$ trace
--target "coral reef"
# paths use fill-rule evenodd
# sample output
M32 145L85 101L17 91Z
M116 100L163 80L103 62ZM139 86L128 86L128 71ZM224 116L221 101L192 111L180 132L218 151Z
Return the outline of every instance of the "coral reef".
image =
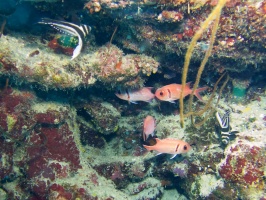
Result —
M35 182L35 184L29 184L28 187L33 192L40 198L43 199L48 196L48 189L51 185L50 186L50 181L52 181L56 178L65 178L78 169L81 168L78 149L77 149L74 141L73 134L69 129L68 125L64 124L58 128L51 128L41 127L38 133L32 134L28 140L31 145L26 150L28 157L27 165L29 166L25 170L25 175L29 178L30 182ZM71 153L68 153L69 149L71 149Z
M173 115L166 116L153 109L153 105L149 105L149 111L142 109L148 105L134 105L133 109L140 109L139 117L130 112L129 106L121 106L116 102L111 100L107 102L95 97L90 97L87 103L84 99L76 101L74 105L66 103L50 101L43 101L33 93L29 91L21 91L8 87L1 91L1 137L1 147L0 172L1 184L0 196L6 197L30 199L58 199L62 198L105 199L111 198L124 199L161 198L174 188L187 198L192 199L197 197L218 199L225 198L242 198L259 199L265 196L264 188L265 184L264 176L265 150L263 142L265 122L264 120L265 114L263 109L257 107L257 101L253 101L249 105L257 109L248 109L241 105L232 103L235 110L232 114L231 125L240 132L235 140L230 142L224 151L215 132L214 122L210 120L207 125L198 129L189 126L188 121L186 130L181 130L178 122L179 116ZM162 138L179 138L196 144L191 152L187 154L172 160L166 155L155 156L151 153L146 152L142 146L142 122L147 113L153 114L157 121L156 135ZM266 98L262 95L260 103L262 107L265 107ZM96 124L107 118L113 123L103 122L104 126ZM254 112L258 115L256 120L250 120ZM119 127L115 134L109 135L115 127ZM235 191L230 188L235 184ZM30 117L22 119L21 115ZM20 188L14 192L13 187ZM105 192L102 191L102 186L106 188ZM15 136L13 130L17 130ZM252 128L256 130L251 133ZM238 120L242 118L246 121ZM182 195L177 193L176 196Z
M183 14L177 11L170 11L164 10L160 15L159 13L158 19L159 21L164 22L174 22L181 21L183 18Z
M14 143L12 142L4 142L4 138L2 136L1 139L1 145L0 150L1 154L0 161L1 159L0 166L1 171L0 176L1 181L5 182L8 181L12 181L13 178L11 178L16 176L13 170L13 164L14 146L13 148Z
M2 112L1 119L1 133L0 137L1 145L0 149L1 153L0 165L1 169L0 177L1 179L1 196L7 196L13 199L45 199L76 198L95 199L96 196L102 198L108 199L112 196L119 198L127 199L125 195L120 192L111 193L99 194L100 188L92 190L84 189L99 185L97 181L103 181L92 168L89 167L86 160L81 153L82 148L76 122L72 120L75 119L75 111L67 104L59 104L55 102L42 102L33 93L26 91L20 92L9 87L1 91L0 103ZM71 180L75 177L81 177L81 174L86 174L81 182ZM113 188L112 184L106 182L106 188ZM14 187L19 189L14 191Z
M111 86L117 82L121 87L139 87L144 85L144 80L146 79L141 79L141 75L148 76L155 72L156 74L159 63L150 57L144 55L140 55L130 54L123 56L123 52L117 47L109 44L109 45L101 47L95 54L95 58L96 62L93 64L98 72L99 71L98 79L107 84L110 84Z
M105 14L89 14L88 19L96 22L101 16L108 20L111 17L121 19L117 33L118 36L114 37L114 41L118 42L123 47L136 52L141 52L156 55L162 61L161 65L166 69L169 68L177 73L181 71L184 54L191 39L217 3L216 1L145 1L134 7L135 1L131 2L131 6L126 6L122 12L117 13L116 7L122 7L122 2L111 2L99 1ZM264 57L265 47L263 44L265 40L265 28L263 24L265 24L265 16L264 5L262 1L254 2L229 1L226 4L220 19L219 28L216 35L217 40L212 51L212 54L206 67L213 72L217 72L221 68L233 73L236 72L240 73L245 71L251 73L246 75L250 77L256 71L266 70L262 63L265 61ZM198 42L192 59L192 63L197 63L201 61L202 57L209 45L208 41L213 28L211 25L205 34L203 34ZM146 7L152 2L152 4L162 6L162 11L158 12L156 8ZM104 26L98 25L99 32L109 30ZM236 6L238 9L231 9ZM252 29L247 27L251 25Z
M202 102L195 101L191 106L195 112L202 110L207 99L220 100L220 104L215 107L220 114L230 109L230 125L233 131L238 131L234 140L229 140L226 146L221 143L215 127L217 120L213 114L208 115L204 124L199 127L192 126L189 120L184 121L186 129L180 127L179 105L156 101L134 104L119 100L114 94L117 89L125 91L125 95L134 88L153 87L152 92L161 86L173 83L179 83L184 63L184 56L190 42L219 1L147 0L142 1L92 0L70 1L48 0L22 0L19 5L9 0L11 4L9 8L0 3L1 22L6 20L6 26L1 26L0 70L0 199L41 199L84 199L93 200L126 199L262 199L266 199L265 186L265 140L266 115L265 70L265 4L262 0L254 1L230 0L226 2L220 17L215 41L209 42L215 27L211 23L195 44L187 77L188 81L195 80L200 63L207 50L210 56L201 77L199 84L207 84L209 88L204 95ZM170 155L157 155L153 152L147 152L143 145L143 120L148 114L156 118L156 127L155 138L173 138L187 141L193 149L186 154L170 159ZM76 44L77 38L67 36L47 27L41 27L35 24L43 16L91 26L92 30L79 57L72 61L70 56ZM225 72L228 76L228 85L216 82ZM196 122L201 121L207 116L203 114L196 117ZM232 96L243 97L237 102ZM224 91L216 95L221 86Z
M83 146L88 145L97 148L102 148L105 146L106 142L104 138L99 136L98 132L96 131L94 126L90 123L89 123L83 119L82 118L78 118L78 121L80 133L80 139Z
M160 181L157 180L153 178L146 178L148 179L144 179L142 182L128 185L128 186L125 190L126 193L131 196L135 196L131 199L137 200L144 199L155 199L160 198L162 194L164 189L163 188L161 185Z
M191 187L191 194L192 192L195 197L201 196L199 197L207 197L218 187L223 188L224 186L223 180L221 179L218 180L214 175L209 174L203 175L198 177L195 182L194 181Z
M166 73L168 69L178 73L182 70L184 53L192 37L217 3L216 1L147 1L139 2L133 1L129 2L121 1L103 1L94 0L85 2L84 11L88 10L87 14L82 14L81 22L92 26L94 35L89 39L90 51L87 46L82 54L88 54L78 60L76 64L69 63L67 59L62 62L53 57L52 53L46 56L46 50L35 36L16 39L12 38L8 40L9 45L3 40L2 53L6 50L12 51L15 57L21 57L21 61L33 52L39 51L39 54L26 61L22 61L25 65L20 66L18 71L24 69L24 76L19 73L18 77L31 82L38 82L46 87L59 88L73 88L93 85L98 78L109 85L120 86L125 83L129 86L142 86L146 78L145 76L155 72L156 64L148 58L142 57L130 58L126 57L122 59L120 50L114 49L108 53L105 45L100 51L114 58L110 59L110 68L96 70L89 65L99 64L91 62L91 56L96 50L91 38L95 37L96 41L103 41L103 44L109 42L115 25L118 29L113 38L113 43L130 51L152 55L159 61L162 67L162 73ZM254 73L266 70L263 64L265 60L265 16L265 5L262 1L252 2L228 1L225 5L220 21L213 50L206 67L208 72L202 75L204 79L210 73L219 73L223 70L229 71L233 77L238 73L245 74L249 79ZM50 10L51 15L64 16L67 20L71 17L64 13L72 13L82 1L73 6L73 2L62 2L63 10L55 3L43 3L31 8L40 13ZM196 67L192 66L191 72L198 68L198 64L209 45L209 38L213 28L211 25L207 32L202 35L196 46L192 62ZM14 63L16 62L7 56L6 65L15 69ZM16 54L17 49L12 49L12 43L18 44L23 53ZM24 48L23 44L29 43L28 39L37 42ZM151 62L147 73L142 70L149 65L142 65L146 62ZM162 10L158 11L156 7L151 7L150 4L162 6ZM127 74L122 70L129 70L129 77L123 78ZM127 69L127 63L136 65ZM142 69L138 69L137 64L141 64ZM101 65L106 64L103 58ZM10 74L6 70L4 74ZM107 74L111 75L109 80ZM47 35L42 38L49 38ZM169 7L164 7L165 3ZM54 41L50 37L49 41ZM45 58L40 60L40 56ZM55 63L63 67L58 67ZM33 65L28 66L29 62ZM134 72L136 69L139 73Z
M66 89L70 88L77 89L81 87L86 87L93 86L97 80L101 81L106 84L109 84L107 88L112 89L123 86L130 87L138 87L142 86L147 77L156 72L159 64L153 58L143 55L130 54L124 56L122 50L113 45L106 45L93 52L84 55L76 61L72 62L68 56L63 58L47 50L44 46L40 47L41 44L36 45L24 46L25 40L19 36L18 38L7 36L3 36L1 39L2 44L0 48L0 70L2 75L8 75L16 78L20 82L37 83L42 89ZM19 58L19 62L15 62L17 58ZM66 52L66 47L64 47L64 52ZM53 39L48 45L52 43ZM59 44L56 45L55 50Z
M264 170L263 166L265 165L266 160L264 156L265 154L265 150L255 144L254 145L247 143L247 144L240 142L234 146L231 146L224 161L221 164L219 168L219 174L225 179L232 182L242 184L246 186L257 187L262 188L264 187L264 183L261 178L264 176Z
M84 105L84 109L86 112L90 117L90 122L92 122L96 131L106 135L116 132L118 129L118 121L121 116L121 115L117 109L111 104L106 102L101 102L101 100L97 99L91 99L91 103L89 104Z

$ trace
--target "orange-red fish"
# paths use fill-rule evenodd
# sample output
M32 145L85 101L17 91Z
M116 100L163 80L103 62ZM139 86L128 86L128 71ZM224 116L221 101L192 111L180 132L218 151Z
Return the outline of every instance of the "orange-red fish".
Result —
M149 136L149 135L154 136L154 132L156 125L155 119L151 116L149 115L144 119L143 126L143 140L146 141Z
M162 87L156 90L155 95L159 100L164 101L168 101L173 103L174 101L175 100L180 99L181 94L181 90L182 86L181 84L171 84ZM199 93L207 89L209 87L203 87L195 90L194 94L198 99L202 101L202 98ZM187 83L184 89L184 93L183 95L184 97L192 93L192 89L190 88L190 84L192 82L190 82L188 83Z
M138 90L129 90L123 91L125 92L120 91L117 93L115 93L116 96L121 99L125 100L129 102L134 103L137 101L143 101L148 102L152 101L153 98L154 100L154 95L151 91L152 87L144 87Z
M172 154L173 156L172 155L171 159L175 157L178 154L180 154L188 152L191 148L191 146L186 142L181 140L168 138L160 140L161 139L155 138L156 142L157 143L153 146L142 145L149 151L154 150L158 152L159 153L158 155L163 153Z

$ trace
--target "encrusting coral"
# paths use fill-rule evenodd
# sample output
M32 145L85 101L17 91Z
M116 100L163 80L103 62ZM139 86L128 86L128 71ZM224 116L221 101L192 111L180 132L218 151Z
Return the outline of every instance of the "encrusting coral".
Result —
M71 61L68 56L59 56L59 55L49 51L43 44L23 45L30 42L20 37L16 37L8 35L1 38L0 57L0 70L2 75L8 75L14 77L20 82L38 83L42 88L49 89L69 89L67 88L77 89L81 87L86 87L93 86L97 80L98 80L108 85L107 89L114 89L121 86L132 87L139 87L143 85L147 77L156 72L159 65L159 63L149 56L134 54L123 55L123 51L114 45L107 45L88 53L84 50L77 60ZM39 53L31 53L36 51Z
M159 63L152 58L145 55L130 54L123 56L123 51L114 45L109 44L98 49L94 55L96 61L93 65L98 72L97 79L107 84L111 84L111 86L117 86L130 88L131 87L139 87L143 86L145 80L144 76L149 76L155 72L156 74ZM134 79L137 79L136 83L134 84Z

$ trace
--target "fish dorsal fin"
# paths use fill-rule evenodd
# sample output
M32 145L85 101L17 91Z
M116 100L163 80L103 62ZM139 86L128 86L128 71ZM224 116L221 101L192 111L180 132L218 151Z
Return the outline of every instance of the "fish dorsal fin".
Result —
M69 30L62 27L58 27L55 25L51 25L51 27L52 27L60 32L69 36L76 36L78 35L74 32Z
M83 24L82 23L79 27L79 29L83 32L84 36L86 36L90 33L91 29L91 27L87 25Z
M150 90L150 92L153 88L154 87L144 87Z
M176 140L178 139L170 138L166 138L163 140L174 141L172 140Z
M188 86L190 88L192 82L191 81L187 83L186 82L186 86Z

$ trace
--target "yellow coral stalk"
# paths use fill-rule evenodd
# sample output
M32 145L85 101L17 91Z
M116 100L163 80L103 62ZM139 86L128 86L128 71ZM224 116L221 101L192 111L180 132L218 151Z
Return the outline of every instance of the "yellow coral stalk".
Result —
M198 71L197 77L191 95L193 96L195 90L198 86L199 81L203 70L204 70L205 65L211 53L216 34L218 27L220 17L222 8L223 8L226 2L226 0L219 0L218 4L217 5L213 10L208 17L202 24L200 28L195 34L192 39L186 53L185 59L182 76L182 84L180 100L180 122L182 129L184 126L184 105L183 100L184 94L184 90L187 79L187 75L189 66L193 51L195 47L197 42L201 36L204 31L208 28L211 22L215 19L214 26L213 28L209 47L202 62ZM190 97L190 106L192 103L192 97Z

